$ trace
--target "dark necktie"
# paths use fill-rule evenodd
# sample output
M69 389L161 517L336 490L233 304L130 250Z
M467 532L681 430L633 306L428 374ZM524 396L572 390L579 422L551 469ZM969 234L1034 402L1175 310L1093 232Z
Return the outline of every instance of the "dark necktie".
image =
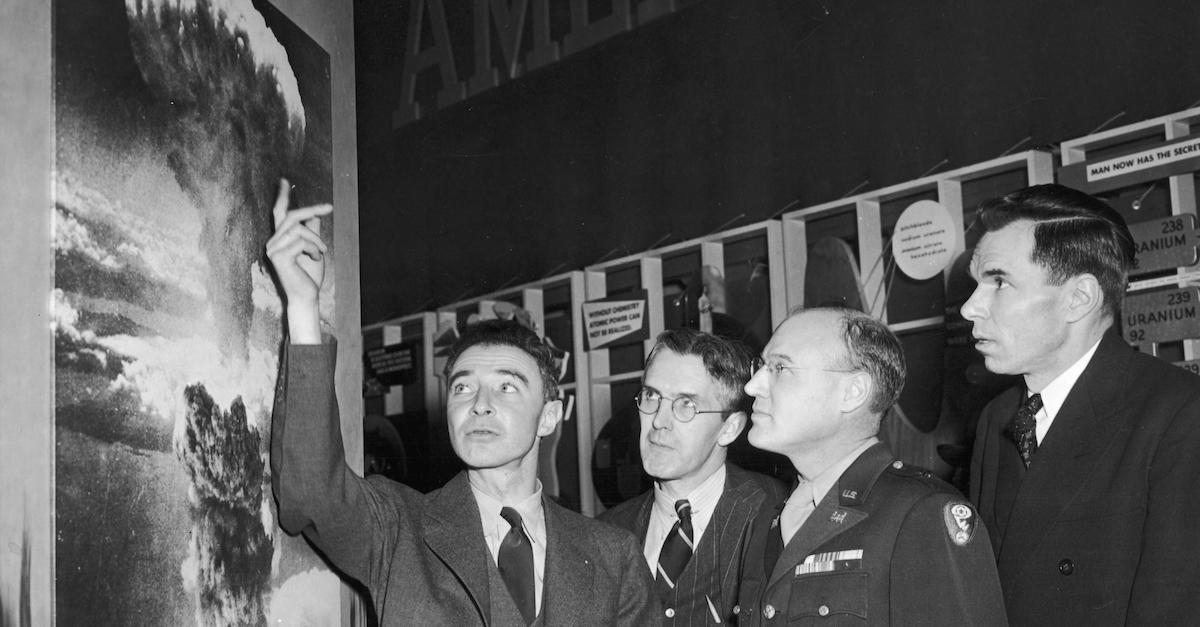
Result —
M668 588L674 589L679 576L684 569L693 552L693 533L690 504L687 499L681 499L675 502L675 509L679 519L672 528L664 542L658 559L657 579L666 584Z
M510 507L502 507L501 516L512 526L499 547L497 562L499 573L526 623L531 624L536 619L536 601L534 563L531 543L522 526L522 518L516 510Z
M1036 415L1042 407L1042 402L1040 394L1033 394L1027 398L1018 410L1010 426L1011 435L1017 444L1020 455L1026 469L1030 466L1031 460L1038 447L1036 436Z

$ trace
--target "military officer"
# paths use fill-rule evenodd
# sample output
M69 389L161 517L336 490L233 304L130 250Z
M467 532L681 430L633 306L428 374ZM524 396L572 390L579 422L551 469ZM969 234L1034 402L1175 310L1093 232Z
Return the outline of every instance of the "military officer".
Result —
M737 610L740 625L844 623L879 625L1006 625L1005 611L989 537L972 506L949 485L894 458L877 436L882 415L894 404L904 383L905 365L899 341L885 325L863 313L844 309L813 309L794 313L777 328L746 391L755 398L749 440L753 446L788 456L798 473L798 485L782 507L758 516L746 546Z

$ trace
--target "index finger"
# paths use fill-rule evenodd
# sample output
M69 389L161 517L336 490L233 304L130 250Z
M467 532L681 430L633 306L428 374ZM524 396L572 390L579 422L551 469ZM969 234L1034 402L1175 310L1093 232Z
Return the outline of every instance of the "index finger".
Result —
M313 205L292 210L285 213L285 217L290 217L296 222L304 223L313 218L330 214L333 208L332 204L326 203L323 204Z
M280 178L279 189L273 210L274 224L277 229L286 216L290 193L290 182L285 178Z

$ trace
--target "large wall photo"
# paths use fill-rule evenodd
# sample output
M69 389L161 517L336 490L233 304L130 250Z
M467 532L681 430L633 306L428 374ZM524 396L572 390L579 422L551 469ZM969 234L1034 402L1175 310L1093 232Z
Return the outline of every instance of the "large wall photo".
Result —
M55 0L53 22L55 97L54 249L55 431L56 612L58 624L186 625L338 624L340 583L301 539L284 536L276 526L267 457L270 413L281 338L280 301L262 255L271 230L271 207L283 177L291 183L293 206L333 201L329 55L297 26L267 3L244 0ZM321 227L332 247L332 220ZM324 289L333 291L332 272Z

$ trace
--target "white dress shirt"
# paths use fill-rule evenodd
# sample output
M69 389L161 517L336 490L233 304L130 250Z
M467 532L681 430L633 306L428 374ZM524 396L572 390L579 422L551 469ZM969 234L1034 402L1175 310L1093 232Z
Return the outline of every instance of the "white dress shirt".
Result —
M1035 433L1038 444L1042 443L1054 419L1064 403L1071 390L1090 362L1099 345L1098 341L1078 360L1048 384L1041 391L1031 390L1028 394L1037 393L1041 394L1042 407L1035 417L1036 424Z

